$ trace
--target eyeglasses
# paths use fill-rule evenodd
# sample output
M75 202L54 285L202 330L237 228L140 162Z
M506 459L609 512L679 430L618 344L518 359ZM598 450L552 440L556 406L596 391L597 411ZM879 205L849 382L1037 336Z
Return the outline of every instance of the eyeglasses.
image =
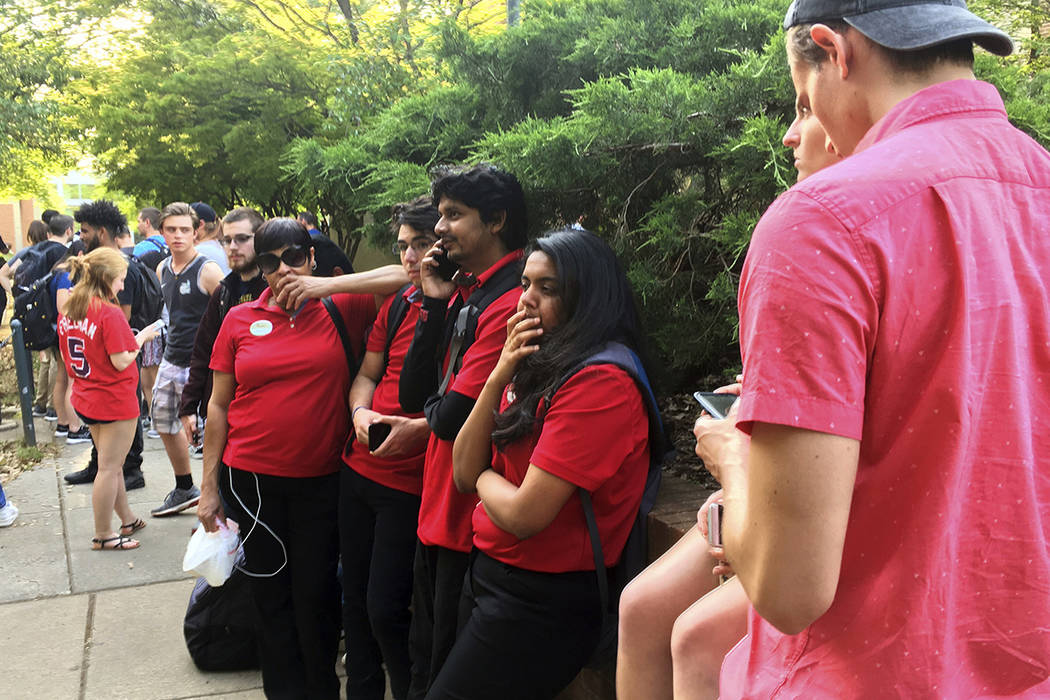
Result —
M239 247L244 245L254 238L254 234L237 234L231 237L225 236L219 239L222 246L227 247L235 242Z
M297 245L291 245L284 250L279 256L273 253L264 253L256 255L256 263L263 274L271 274L276 272L282 262L290 267L296 268L305 264L308 258L308 252L304 249Z
M394 244L391 249L392 253L399 256L405 253L410 248L418 254L426 253L435 244L436 240L420 239L413 240L409 245L400 240Z

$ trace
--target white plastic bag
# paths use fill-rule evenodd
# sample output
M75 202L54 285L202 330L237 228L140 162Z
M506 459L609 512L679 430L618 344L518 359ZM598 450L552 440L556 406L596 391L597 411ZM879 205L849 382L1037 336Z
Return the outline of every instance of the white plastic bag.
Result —
M229 518L224 523L216 519L219 531L208 533L202 525L195 530L188 543L183 561L183 571L193 572L205 578L210 586L216 587L222 586L232 573L239 549L238 524Z

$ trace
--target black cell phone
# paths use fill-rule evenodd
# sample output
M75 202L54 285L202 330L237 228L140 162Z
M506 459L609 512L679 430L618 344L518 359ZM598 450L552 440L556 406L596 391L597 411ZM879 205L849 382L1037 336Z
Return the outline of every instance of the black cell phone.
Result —
M368 436L369 450L374 451L378 449L389 435L392 429L391 425L387 423L371 423L368 429Z
M707 392L696 392L692 395L696 401L700 403L704 410L716 419L722 419L726 417L732 405L740 398L734 394Z
M707 522L708 528L707 537L708 541L711 546L722 546L721 522L724 514L724 506L720 503L714 503L709 506L707 514Z
M447 281L451 281L455 274L459 271L460 267L449 258L447 252L442 251L433 256L433 259L438 265L436 272L438 276Z

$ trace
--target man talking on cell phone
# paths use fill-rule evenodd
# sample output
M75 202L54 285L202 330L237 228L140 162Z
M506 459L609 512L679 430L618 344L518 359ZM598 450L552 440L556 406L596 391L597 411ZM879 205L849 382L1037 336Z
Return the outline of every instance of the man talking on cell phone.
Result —
M1010 124L996 87L974 79L972 44L1003 56L1013 50L1009 37L969 12L962 0L796 0L786 14L788 58L800 108L813 111L844 160L798 183L772 205L754 231L739 289L740 332L745 382L739 412L728 421L698 420L697 451L725 488L724 551L753 605L748 636L728 654L721 669L721 697L1047 697L1050 693L1050 549L1050 432L1044 424L1050 404L1050 154ZM749 447L733 436L734 424L751 435Z

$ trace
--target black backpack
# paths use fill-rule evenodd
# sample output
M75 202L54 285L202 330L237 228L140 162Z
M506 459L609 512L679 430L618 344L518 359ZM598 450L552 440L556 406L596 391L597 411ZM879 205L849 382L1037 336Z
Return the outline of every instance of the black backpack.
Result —
M48 240L34 245L24 251L19 259L19 263L14 272L14 288L28 289L32 284L51 272L55 265L68 255L68 251L64 245L55 241ZM15 294L16 298L18 294L16 290Z
M410 302L404 295L413 286L411 283L401 288L394 296L392 303L388 310L386 337L384 353L384 369L389 363L389 358L390 348L394 338L400 326L406 317Z
M657 403L641 360L629 347L617 342L610 342L601 350L586 358L569 370L546 395L547 405L561 386L576 373L588 366L600 364L612 364L624 370L636 383L646 404L649 426L650 463L640 505L619 561L610 570L605 567L601 541L593 508L590 492L582 488L578 489L590 537L603 616L601 633L598 644L587 664L589 668L603 669L615 664L618 637L618 610L620 594L625 586L648 565L647 518L656 501L662 477L661 467L671 450L671 443L665 432Z
M51 296L49 285L53 277L54 272L47 272L44 276L31 283L25 288L15 288L13 320L18 320L22 325L24 342L27 349L37 351L56 346L58 342L57 327L58 314Z
M129 267L134 267L139 274L142 292L137 299L133 301L129 323L134 330L142 330L152 323L161 318L164 301L160 283L154 271L149 269L142 261L133 256L128 256Z

